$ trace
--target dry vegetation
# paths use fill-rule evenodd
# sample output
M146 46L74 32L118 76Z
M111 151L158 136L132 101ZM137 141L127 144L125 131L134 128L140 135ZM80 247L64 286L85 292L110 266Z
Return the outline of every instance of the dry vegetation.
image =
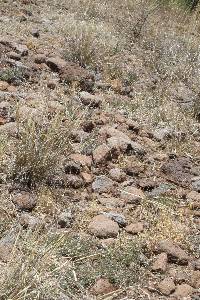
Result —
M15 134L10 137L0 133L0 238L14 236L14 243L10 243L10 256L6 264L0 260L0 300L64 300L97 299L88 292L99 277L107 277L117 288L116 292L97 298L99 299L148 299L149 295L141 286L141 281L145 285L151 276L149 268L157 242L162 239L170 238L195 257L199 257L198 248L198 238L190 238L191 232L196 234L196 226L192 217L186 217L184 212L177 210L181 201L175 193L169 196L145 200L138 209L123 208L129 222L136 217L141 217L144 223L148 225L146 231L138 236L130 236L121 229L116 243L109 248L103 248L100 240L87 234L88 223L102 208L91 191L80 187L80 192L67 189L56 189L47 183L50 177L57 176L60 165L71 153L76 152L76 147L73 143L73 131L80 129L80 125L90 118L89 109L79 104L78 99L80 88L76 83L69 86L63 83L50 92L45 83L55 77L45 69L41 70L39 80L32 84L22 68L12 68L0 71L0 80L13 84L20 83L17 93L34 95L36 99L11 100L17 126ZM151 0L125 0L90 0L8 1L0 0L0 13L10 20L0 22L0 36L4 37L8 35L18 41L22 39L28 47L32 57L42 50L58 54L68 61L75 63L94 74L96 80L104 83L107 88L103 95L102 111L115 121L115 115L121 113L132 120L136 120L144 131L150 132L156 129L169 127L175 134L172 139L158 146L158 155L163 148L166 153L173 153L177 155L185 155L199 164L199 137L200 129L198 119L200 115L199 98L200 75L199 36L200 30L199 9L191 13L181 7ZM38 204L31 214L35 217L39 217L40 221L36 228L24 230L20 224L21 211L17 209L11 199L12 191L22 189L34 194L38 200ZM64 210L69 208L73 211L75 221L71 228L63 229L58 228L58 215ZM95 130L80 145L81 149L93 148L100 143ZM42 114L36 117L28 111L24 113L26 119L20 118L20 100L23 106L27 101L30 109L38 108ZM34 27L40 28L41 38L36 40L30 33ZM31 22L21 21L24 9L30 12ZM58 107L49 109L51 100L58 99ZM120 158L115 165L125 164ZM105 167L99 173L108 173ZM159 166L153 165L152 172ZM143 159L138 159L140 164L144 163ZM98 174L95 168L93 174ZM150 157L147 165L151 163Z

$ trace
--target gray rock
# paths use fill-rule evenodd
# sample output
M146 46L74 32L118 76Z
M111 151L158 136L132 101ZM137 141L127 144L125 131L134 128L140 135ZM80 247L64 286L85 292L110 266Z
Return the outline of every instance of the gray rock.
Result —
M101 176L97 176L93 183L92 184L92 188L94 192L100 193L104 193L109 192L113 189L114 185L114 182L110 179L107 177L103 175Z
M73 220L73 215L71 210L67 210L63 212L58 216L58 224L59 224L61 228L67 228L71 227Z
M192 182L192 186L195 191L200 192L200 178Z
M125 216L121 214L112 212L106 213L108 212L103 212L103 216L104 215L112 220L116 222L121 226L123 227L126 226L127 222Z

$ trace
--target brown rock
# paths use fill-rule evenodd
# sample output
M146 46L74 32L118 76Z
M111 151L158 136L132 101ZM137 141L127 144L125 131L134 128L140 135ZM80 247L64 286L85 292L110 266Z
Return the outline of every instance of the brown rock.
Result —
M67 64L65 60L64 60L59 57L51 57L47 59L46 58L46 63L49 68L53 71L55 72L59 72L66 67Z
M200 271L198 270L196 271L194 271L191 277L191 286L195 288L195 289L199 289L200 287Z
M94 295L102 295L110 293L115 290L115 287L106 279L100 278L102 279L98 279L97 281L91 289L91 293Z
M8 52L7 55L8 57L14 60L20 60L21 59L21 55L19 53L13 52Z
M102 102L102 97L97 95L93 95L87 92L83 91L80 94L80 99L82 103L86 106L89 106L95 108L100 106Z
M8 89L9 85L6 81L0 81L0 91L6 91Z
M175 291L173 295L174 298L177 299L184 299L184 297L190 296L193 292L194 290L190 285L186 284L182 284L177 286Z
M145 195L142 190L136 188L131 186L126 187L122 192L121 190L121 199L123 199L126 203L131 204L138 204L142 201L141 200L145 199Z
M46 59L46 56L43 54L39 54L35 56L34 61L36 64L40 64L45 63Z
M167 255L166 253L163 253L159 254L154 262L152 267L152 271L157 272L165 272L167 268Z
M93 152L93 159L95 164L100 164L98 163L106 162L109 158L110 160L111 154L111 149L107 146L109 145L103 144L99 145Z
M70 155L70 158L76 162L80 163L83 167L88 167L90 168L92 164L92 158L89 156L84 155L80 154L76 153L78 154L74 154Z
M119 227L118 224L110 219L103 215L99 215L95 217L94 217L90 223L88 227L89 232L95 236L101 238L108 238L117 237L119 231Z
M125 228L126 232L130 233L131 234L137 234L143 231L144 230L144 226L142 222L138 222L136 223L132 223Z
M84 172L81 172L81 175L85 183L88 184L92 183L93 179L93 178L92 174Z
M30 194L31 193L24 192L22 192L13 196L13 202L19 209L24 210L30 211L31 210L35 207L37 202L36 201L36 197Z
M114 168L109 171L109 175L111 179L118 182L123 182L121 181L125 180L125 173L119 168Z
M169 277L167 278L166 278L158 284L158 290L164 295L169 296L175 289L175 285L173 280Z
M31 228L32 230L37 228L37 227L42 225L42 223L40 219L36 217L32 216L27 213L25 213L20 216L19 222L23 228Z
M158 245L158 251L160 252L164 252L167 254L169 263L170 262L173 262L182 265L187 265L188 263L189 257L184 250L179 247L179 246L174 244L172 241L168 240L162 240Z
M199 202L198 201L200 202L200 193L199 193L195 191L192 191L188 193L187 196L186 196L189 201L192 201L197 202L195 201Z

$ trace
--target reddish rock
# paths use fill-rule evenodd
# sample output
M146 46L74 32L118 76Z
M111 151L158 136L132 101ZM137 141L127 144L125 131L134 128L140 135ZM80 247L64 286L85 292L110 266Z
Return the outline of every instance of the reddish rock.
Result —
M92 219L88 227L89 232L95 236L101 238L110 238L117 237L119 230L119 226L118 224L107 217L103 215L98 215Z
M144 226L142 222L138 222L136 223L132 223L125 228L126 232L130 233L131 234L137 234L143 231L144 230Z
M166 253L162 253L158 255L152 266L152 271L157 272L165 272L167 268L167 255Z
M95 108L100 106L102 102L102 97L98 95L93 95L87 92L84 91L80 93L80 99L82 103L86 106L89 106Z
M0 81L0 91L6 91L8 89L9 85L6 81Z
M187 265L188 263L189 257L184 250L179 247L179 246L174 244L172 241L168 240L162 240L158 245L158 251L160 252L164 252L167 254L169 263L170 262L173 262L182 265Z
M169 296L174 290L175 292L175 285L173 280L169 277L167 278L166 278L158 284L158 290L164 295Z
M182 284L177 286L175 291L173 295L174 298L177 299L184 299L184 298L189 296L192 295L192 294L194 290L190 285L186 284Z
M47 59L46 58L46 63L49 68L53 71L55 72L59 72L64 68L65 68L67 64L65 60L64 60L59 57L51 57Z
M109 175L111 179L118 182L122 182L125 178L126 176L124 172L119 168L114 168L109 171Z
M70 155L70 158L76 162L80 163L83 167L88 167L90 168L92 164L92 160L91 156L88 156L80 154L76 153L78 154L74 154Z
M13 202L19 209L24 210L30 211L36 206L37 200L36 202L36 197L32 195L29 193L25 192L21 192L21 193L14 195L13 196Z
M99 278L91 289L91 292L92 294L97 296L98 295L102 295L107 294L112 292L116 289L109 281L109 280L101 278L100 280Z
M131 186L129 186L127 187L121 191L121 199L123 199L126 203L131 204L138 204L142 201L141 200L145 199L145 195L142 190L136 188Z
M97 164L105 162L110 159L111 155L111 150L108 145L104 144L102 144L98 146L93 152L93 159L95 164Z
M92 174L84 172L81 172L81 175L85 183L88 184L92 183L93 179L93 178Z

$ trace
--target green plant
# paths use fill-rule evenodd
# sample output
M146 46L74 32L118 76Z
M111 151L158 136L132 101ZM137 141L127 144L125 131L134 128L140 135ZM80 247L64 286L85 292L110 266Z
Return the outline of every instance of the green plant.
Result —
M29 78L29 74L28 73L24 68L20 67L9 67L11 68L6 68L6 69L1 71L0 74L0 80L5 81L11 84L17 84L25 81Z

